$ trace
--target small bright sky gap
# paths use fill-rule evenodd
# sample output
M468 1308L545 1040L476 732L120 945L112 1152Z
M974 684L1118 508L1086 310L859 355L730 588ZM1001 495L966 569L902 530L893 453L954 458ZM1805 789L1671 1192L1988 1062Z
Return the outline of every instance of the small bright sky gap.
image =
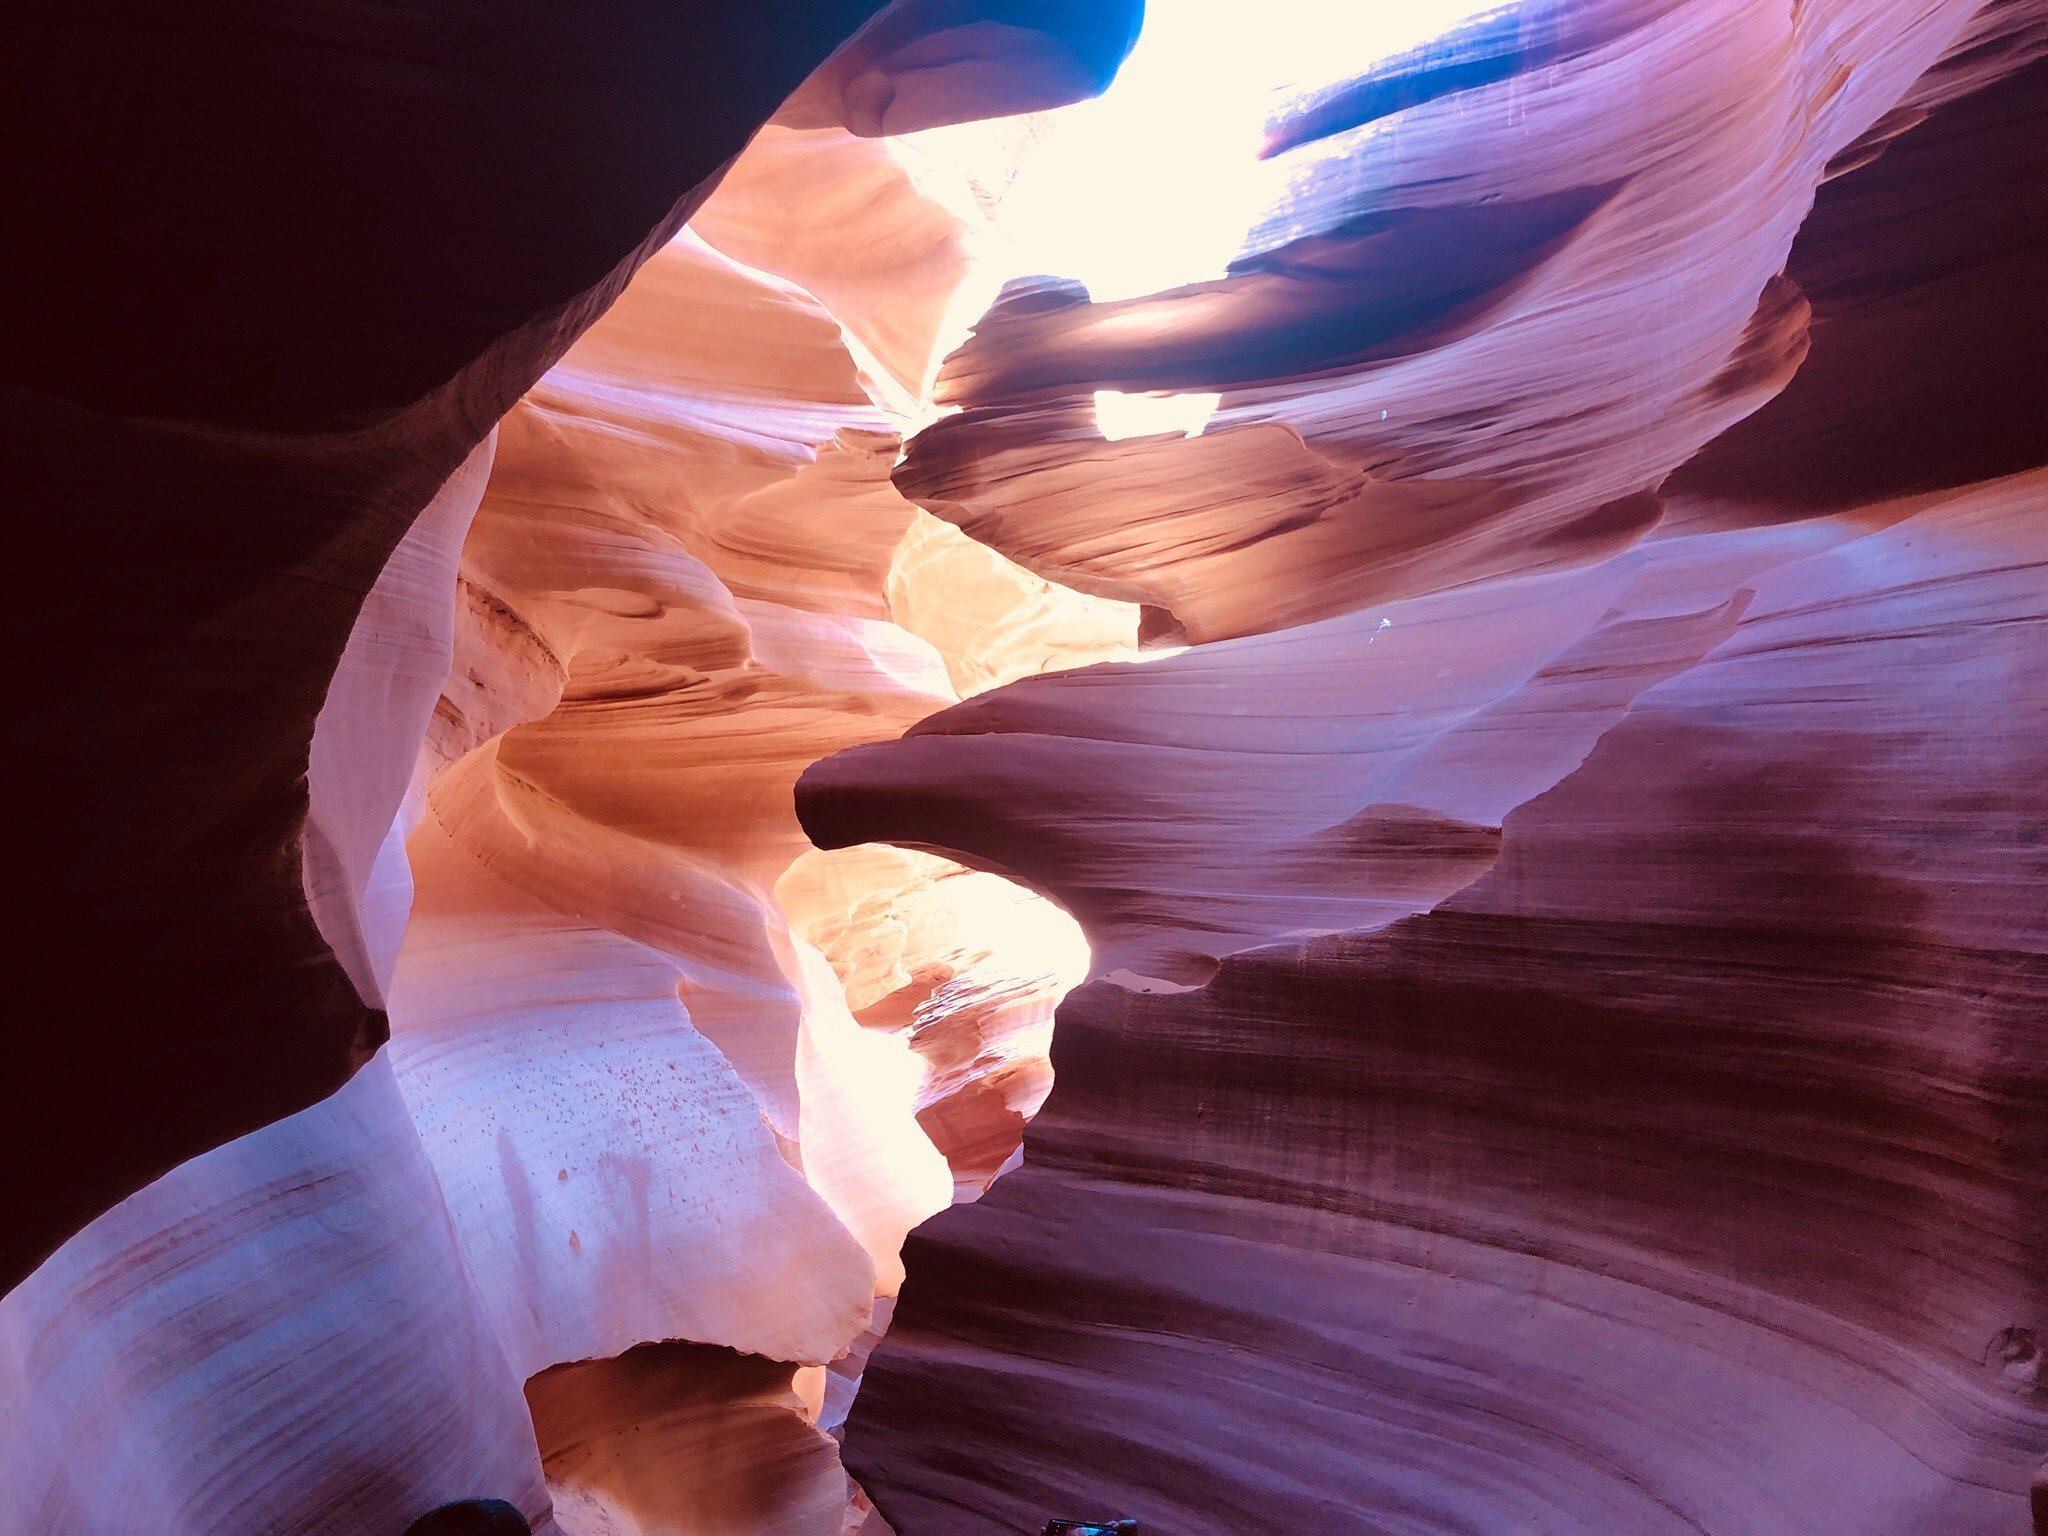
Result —
M1140 38L1111 86L1098 98L1042 115L1020 136L1016 124L973 124L906 136L903 149L915 175L919 158L976 184L1004 248L975 289L965 331L1008 277L1045 274L1078 279L1098 303L1130 298L1222 277L1265 210L1278 200L1294 168L1291 155L1259 159L1267 121L1291 96L1357 76L1378 59L1409 49L1498 4L1500 0L1257 0L1149 0ZM1217 405L1214 394L1128 395L1106 390L1095 396L1099 426L1110 439L1156 432L1199 434Z

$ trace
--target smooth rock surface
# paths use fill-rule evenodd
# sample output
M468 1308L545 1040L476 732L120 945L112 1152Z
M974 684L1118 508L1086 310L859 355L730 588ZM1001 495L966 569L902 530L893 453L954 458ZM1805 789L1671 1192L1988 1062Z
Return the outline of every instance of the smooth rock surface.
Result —
M1993 1532L2023 1530L2048 1417L2031 1362L2047 1296L2042 772L2048 741L2038 280L2048 240L2034 173L2048 108L2038 9L1803 8L1790 17L1681 4L1605 12L1596 42L1436 87L1382 71L1342 101L1409 103L1375 135L1305 139L1302 199L1275 213L1271 239L1299 238L1325 198L1375 199L1386 215L1593 182L1617 189L1461 333L1420 304L1371 360L1312 370L1275 350L1261 385L1203 370L1201 328L1161 322L1142 351L1107 345L1117 307L1019 298L947 366L966 410L914 441L898 480L915 498L1036 568L1171 610L1196 646L1178 657L1017 683L809 771L799 808L821 843L888 837L1020 875L1074 910L1095 943L1095 978L1060 1009L1052 1096L1027 1132L1024 1167L911 1237L906 1288L849 1416L847 1461L902 1536L1014 1531L1076 1506L1119 1511L1166 1530ZM1314 457L1433 495L1484 481L1498 499L1418 517L1397 560L1334 556L1332 523L1386 536L1355 490L1284 527L1287 494L1236 477L1226 445L1286 425ZM1225 386L1203 436L1092 441L1086 389ZM1229 290L1262 269L1248 254L1221 287L1135 301L1230 323Z
M313 2L245 17L34 6L7 65L10 314L0 413L19 507L12 620L23 900L0 1321L0 1536L394 1532L451 1499L504 1498L545 1536L971 1536L1090 1508L1167 1530L1714 1532L1714 1536L1993 1536L2043 1524L2048 1308L2048 411L2048 14L2038 0L1538 0L1504 12L1221 5L956 1L564 10ZM1301 77L1268 98L1238 77L1292 58Z

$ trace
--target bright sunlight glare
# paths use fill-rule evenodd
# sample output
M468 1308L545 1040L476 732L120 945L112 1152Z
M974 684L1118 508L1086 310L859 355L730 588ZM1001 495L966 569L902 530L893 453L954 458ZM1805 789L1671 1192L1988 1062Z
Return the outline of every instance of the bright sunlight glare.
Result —
M1172 433L1187 436L1200 435L1220 402L1219 393L1136 394L1113 391L1096 391L1093 398L1099 432L1108 441Z
M899 157L923 184L945 179L972 189L971 208L985 219L994 238L955 318L962 336L1008 279L1030 274L1077 279L1100 304L1221 278L1266 210L1279 201L1299 161L1291 154L1259 159L1267 122L1291 98L1361 74L1378 60L1423 43L1462 21L1498 6L1500 0L1149 0L1139 40L1110 87L1098 98L1030 118L936 129L897 140ZM1096 395L1101 430L1109 437L1165 431L1199 434L1215 407L1215 395L1191 395L1174 411L1171 396Z

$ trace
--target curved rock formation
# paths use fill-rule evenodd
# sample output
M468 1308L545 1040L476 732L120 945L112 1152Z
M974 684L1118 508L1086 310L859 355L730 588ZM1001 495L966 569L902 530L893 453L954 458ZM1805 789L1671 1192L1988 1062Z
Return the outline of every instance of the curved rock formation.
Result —
M312 729L364 598L412 520L500 417L683 219L713 172L873 4L826 6L795 36L772 17L609 5L606 24L460 4L395 4L371 28L354 8L316 4L178 29L133 8L34 7L9 64L11 204L36 211L7 241L9 290L37 298L14 309L6 369L10 442L32 504L21 567L43 575L10 611L16 654L65 645L24 712L22 750L52 786L25 850L39 901L25 943L27 996L63 1003L69 1028L31 1032L21 1069L39 1088L35 1123L10 1122L6 1282L17 1280L81 1225L177 1162L328 1095L375 1050L383 1031L308 915L297 857Z
M520 416L492 450L493 424L658 252L643 295L698 259L763 314L789 312L824 372L798 349L793 408L749 439L742 409L702 441L749 441L727 489L773 496L845 421L848 497L877 492L900 533L922 516L890 490L836 325L792 289L672 237L755 127L874 5L698 15L624 4L553 20L477 7L297 8L185 30L102 10L31 18L9 104L35 121L12 165L47 224L7 253L21 292L8 368L8 433L37 512L24 556L43 578L14 608L18 654L59 652L28 702L23 747L50 778L23 875L42 895L25 940L27 996L62 1009L24 1041L29 1114L9 1116L8 1294L0 1302L0 1529L74 1532L397 1531L433 1505L490 1493L555 1531L521 1378L556 1362L681 1336L774 1353L822 1372L868 1325L876 1264L953 1188L947 1162L918 1128L918 1057L848 1016L830 968L765 920L762 893L805 846L785 806L700 870L666 844L607 838L596 775L523 807L497 796L497 764L550 744L513 726L636 688L719 652L735 674L765 653L809 712L762 766L762 794L817 754L954 698L938 653L859 614L818 619L730 591L659 532L627 581L500 579L540 614L532 621L455 566L483 485L537 472ZM948 122L983 76L946 64L999 21L1018 52L1005 103L1046 107L1108 72L1131 30L1121 7L1061 18L908 3L852 44L861 90L892 92L910 122ZM532 897L524 814L570 818L554 904ZM647 901L711 895L729 872L750 881L700 912L682 956L646 925ZM714 282L670 319L715 359L748 351L688 329L730 297ZM855 586L879 607L891 544L855 542ZM603 627L673 609L637 663ZM724 995L738 1067L688 1021L716 1018ZM473 543L518 526L487 497ZM613 372L649 401L674 377ZM712 1001L685 1012L678 960ZM1044 583L1018 574L1005 589L1027 610ZM592 911L578 875L617 897Z
M1492 870L1431 911L1374 934L1234 955L1201 990L1145 997L1103 981L1071 997L1060 1015L1057 1092L1031 1131L1025 1170L912 1241L910 1290L853 1414L854 1469L901 1530L1005 1529L1067 1500L1196 1531L1354 1516L1370 1529L2007 1530L2048 1419L2031 1382L2001 1370L1996 1342L2041 1312L2043 1096L2037 915L2038 734L2019 728L2041 680L2038 474L1892 516L1894 525L1748 577L1756 596L1706 660L1643 692L1574 773L1506 818ZM1991 670L1962 626L2002 628L2019 648ZM1942 745L1956 729L1993 748L1963 775Z
M1683 4L1577 14L1596 33L1567 47L1522 31L1513 59L1458 40L1319 97L1275 131L1294 189L1221 282L1116 304L1020 288L948 365L943 388L967 408L914 441L897 480L926 506L1040 571L1170 610L1194 650L1013 685L810 771L799 804L820 842L899 839L1017 874L1074 910L1095 943L1096 978L1061 1007L1053 1095L1027 1135L1024 1169L911 1238L908 1286L851 1414L848 1463L904 1536L1026 1529L1062 1511L1118 1511L1170 1530L2016 1532L2048 1425L2031 1360L2044 1305L2048 1035L2042 1031L2043 598L2039 157L2048 111L2039 11L1807 6L1791 14ZM1105 443L1087 414L1093 389L1220 390L1206 433ZM1488 226L1574 188L1596 191L1507 278L1470 283L1424 231L1457 216L1459 260L1485 259ZM1359 324L1274 330L1263 285L1329 275Z
M463 557L464 622L452 685L430 734L410 859L417 891L392 993L393 1059L493 1318L520 1376L674 1337L816 1367L835 1359L866 1325L872 1296L893 1293L904 1233L951 1200L956 1174L920 1123L943 1124L961 1179L975 1189L1014 1151L1024 1106L1040 1098L1051 989L1080 979L976 944L975 912L1003 882L888 850L834 859L807 851L789 790L803 767L849 743L889 737L957 698L952 673L983 683L1050 664L1048 609L1087 616L1057 656L1082 660L1135 649L1136 609L1055 591L916 510L888 482L894 416L872 404L841 328L807 291L721 255L693 231L654 256L609 313L504 422L497 465ZM713 203L707 229L744 231L781 188L748 154ZM820 158L859 157L858 140L817 133ZM914 628L937 617L944 653ZM771 134L764 153L779 166L787 136Z

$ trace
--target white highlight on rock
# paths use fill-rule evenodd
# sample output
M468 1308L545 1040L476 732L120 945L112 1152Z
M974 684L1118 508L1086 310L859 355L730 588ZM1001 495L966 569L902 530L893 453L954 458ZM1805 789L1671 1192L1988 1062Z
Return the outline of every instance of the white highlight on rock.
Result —
M1102 390L1093 394L1097 426L1103 437L1110 441L1171 433L1186 436L1201 436L1220 401L1219 393L1141 394Z
M1267 121L1291 96L1357 75L1379 59L1415 46L1492 6L1485 0L1410 0L1398 5L1363 5L1354 0L1267 0L1250 8L1234 0L1151 0L1138 43L1102 96L1053 112L906 134L893 141L913 175L935 173L965 180L1009 247L999 259L1009 275L1054 275L1080 280L1097 303L1135 297L1222 277L1253 223L1276 201L1291 169L1286 156L1260 160Z

